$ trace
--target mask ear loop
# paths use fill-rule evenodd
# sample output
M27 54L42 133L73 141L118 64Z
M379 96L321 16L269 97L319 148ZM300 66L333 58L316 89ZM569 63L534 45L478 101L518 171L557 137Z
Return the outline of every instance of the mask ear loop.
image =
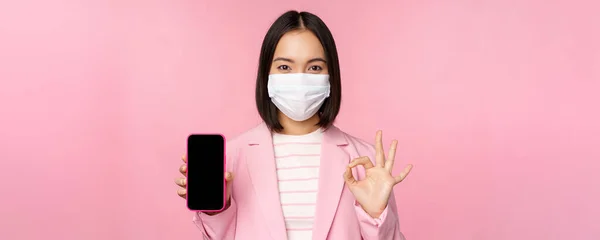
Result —
M318 116L322 116L324 107L328 103L330 99L331 88L330 85L326 95L326 100L325 98L324 102L319 109L317 113L320 115Z
M320 118L323 115L325 104L326 106L329 100L329 98L327 98L320 107L318 111L317 110L317 115L318 113Z

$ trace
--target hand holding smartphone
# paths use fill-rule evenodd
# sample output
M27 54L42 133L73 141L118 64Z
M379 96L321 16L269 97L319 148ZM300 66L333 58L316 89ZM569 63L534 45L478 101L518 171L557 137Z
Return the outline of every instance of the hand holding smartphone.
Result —
M186 177L181 184L177 184L186 188L185 193L187 208L193 211L201 211L209 214L221 212L227 208L231 190L231 181L233 178L232 174L225 172L226 159L225 138L219 134L191 134L187 140L187 157L183 160L188 163L179 170L183 173L185 172Z

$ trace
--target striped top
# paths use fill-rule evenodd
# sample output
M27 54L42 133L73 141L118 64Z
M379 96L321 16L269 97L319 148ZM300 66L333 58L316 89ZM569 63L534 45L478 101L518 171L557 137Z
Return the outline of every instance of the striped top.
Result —
M286 135L275 133L273 135L274 152L277 169L278 184L283 213L287 232L288 240L300 240L311 239L315 213L317 196L322 134L322 129L316 131L305 135Z

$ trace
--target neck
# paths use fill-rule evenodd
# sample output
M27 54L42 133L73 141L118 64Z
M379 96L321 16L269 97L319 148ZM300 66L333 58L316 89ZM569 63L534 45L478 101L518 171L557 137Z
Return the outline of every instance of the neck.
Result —
M318 114L313 115L312 117L306 120L302 121L295 121L287 117L283 113L279 112L279 121L283 127L282 134L293 135L303 135L311 133L315 131L320 128L317 124L320 120Z

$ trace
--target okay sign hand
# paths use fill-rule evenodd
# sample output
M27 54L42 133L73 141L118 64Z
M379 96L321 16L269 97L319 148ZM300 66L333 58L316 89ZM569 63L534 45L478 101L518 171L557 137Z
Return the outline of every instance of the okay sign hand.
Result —
M392 172L397 145L397 141L393 139L387 158L384 156L384 152L382 140L382 131L378 131L376 135L376 142L375 146L376 154L376 165L374 166L369 158L365 156L354 159L348 166L344 175L346 183L356 200L360 205L371 217L376 218L380 216L387 206L390 195L394 186L404 180L411 170L413 166L409 163L398 176L392 176ZM352 174L351 169L361 164L366 169L366 177L361 180L356 180Z

